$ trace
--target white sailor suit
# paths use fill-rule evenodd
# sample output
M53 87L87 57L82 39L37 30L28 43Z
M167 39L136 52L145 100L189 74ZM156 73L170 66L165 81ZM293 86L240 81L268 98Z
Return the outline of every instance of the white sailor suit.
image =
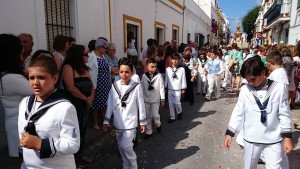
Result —
M57 90L43 102L37 102L35 96L25 97L21 102L19 108L19 118L18 120L19 136L21 140L21 133L25 131L32 135L36 135L42 139L41 150L39 151L31 149L23 148L23 162L21 168L24 169L47 169L51 168L68 169L75 169L76 167L73 154L79 150L80 138L77 115L75 107L68 101L64 99L61 93ZM39 118L35 119L39 116Z
M161 126L159 111L160 102L163 102L165 99L165 95L164 82L162 77L160 73L151 74L147 72L148 73L143 74L141 81L141 84L143 89L145 105L146 109L147 119L147 129L146 134L152 134L152 119L153 119L156 126L159 127Z
M142 88L140 84L132 80L130 81L128 85L122 85L121 80L117 80L119 81L114 82L110 91L108 99L108 105L104 122L104 124L109 124L110 119L113 114L113 124L116 129L116 139L117 139L120 152L123 162L123 169L133 169L137 168L137 160L136 162L137 157L133 149L133 141L136 134L136 128L138 125L138 117L140 121L140 125L147 125L146 113L145 112L145 107Z
M170 114L170 119L175 120L175 109L177 114L178 114L182 113L182 109L180 100L181 96L181 90L185 90L187 87L186 80L185 71L183 67L171 68L173 67L168 67L166 70L165 84L165 88L169 89L168 90L168 98Z
M201 93L202 92L203 94L206 93L207 85L207 72L205 70L205 66L207 65L208 59L202 59L198 58L198 62L199 64L198 69L197 86L197 93Z
M264 155L267 169L274 169L283 168L282 164L283 144L283 138L287 137L291 138L291 124L289 104L285 85L268 79L268 84L267 89L256 90L248 85L242 86L237 103L233 111L226 134L227 135L234 136L238 129L240 124L243 124L244 151L245 155L244 160L244 169L257 169L257 162L261 153Z
M206 95L206 96L210 101L211 94L214 90L216 99L218 99L220 96L221 74L223 73L224 69L223 64L219 58L214 58L216 59L209 59L207 64L206 66L206 70L208 70L207 81L208 79L208 91ZM218 74L220 76L215 76Z

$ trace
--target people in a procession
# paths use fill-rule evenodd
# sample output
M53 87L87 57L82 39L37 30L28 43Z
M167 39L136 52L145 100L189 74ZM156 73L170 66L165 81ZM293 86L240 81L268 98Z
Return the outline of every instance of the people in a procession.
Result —
M2 103L4 111L5 127L6 134L8 146L8 155L11 157L19 157L19 152L18 148L19 146L18 127L17 129L18 121L18 110L20 101L26 96L32 94L28 81L25 76L24 69L24 63L21 58L22 50L22 46L21 42L17 36L6 34L0 34L0 99Z
M138 118L142 134L143 133L146 132L147 121L143 94L143 90L140 84L130 79L133 73L133 65L129 61L125 62L121 62L119 66L119 72L121 80L114 82L109 93L107 109L105 119L103 125L103 129L106 133L109 127L110 119L113 114L113 124L115 128L116 137L118 144L119 150L122 158L123 164L123 168L137 169L137 158L136 154L133 149L133 141L136 135L136 128L138 125Z
M199 64L198 69L197 86L197 94L201 94L201 92L204 97L206 95L207 87L207 71L205 69L206 66L208 61L206 52L205 51L201 51L203 52L199 53L198 62Z
M210 59L209 59L207 64L205 68L208 73L207 75L208 87L207 93L205 97L206 100L209 101L211 100L211 95L213 91L215 94L215 98L218 99L220 98L221 76L224 70L223 64L218 57L219 52L218 54L217 50L213 50L213 49L209 51L209 53Z
M146 109L147 121L147 127L146 134L144 137L145 140L149 139L152 135L153 131L152 126L152 122L153 120L156 127L156 129L157 133L161 133L162 130L160 117L159 112L159 108L160 106L164 106L165 98L165 94L164 83L162 75L157 71L157 63L155 59L156 58L150 58L146 60L147 68L147 72L142 75L141 81L141 85L143 89L145 105Z
M115 79L115 76L118 75L118 70L119 72L118 65L118 59L116 55L115 56L116 50L116 45L114 43L110 42L108 42L107 45L107 52L104 56L109 65L111 74L110 77L111 77L111 81L112 83Z
M243 65L241 71L242 77L247 79L248 83L247 85L242 86L237 103L232 113L230 121L226 133L226 137L224 143L225 147L229 150L232 138L235 134L241 123L244 130L243 139L244 137L244 168L257 168L257 163L261 154L264 155L266 166L269 168L282 168L282 157L283 151L286 153L291 153L293 146L291 139L292 134L290 112L288 105L288 99L285 85L272 80L268 80L265 76L265 68L263 62L258 58L254 57L247 60ZM275 101L279 101L278 104L270 104ZM252 112L257 112L256 114Z
M181 94L184 94L187 87L186 81L185 72L184 68L180 67L178 67L178 62L180 57L178 53L175 53L171 55L171 63L170 67L166 68L165 87L167 91L168 89L168 98L169 106L170 118L168 122L169 123L173 123L176 119L175 115L177 115L177 119L180 120L182 119L182 113L181 98Z
M190 105L194 105L194 94L193 89L195 77L197 75L197 71L194 68L193 63L191 63L191 55L187 54L183 56L183 62L185 73L187 87L184 95L184 99L185 101L189 101Z
M94 99L95 90L93 85L91 79L89 72L89 67L85 65L88 61L88 53L86 53L84 45L74 45L66 52L66 57L62 66L62 79L64 86L65 90L65 94L68 100L75 106L77 114L80 132L80 147L79 151L75 155L75 159L79 161L88 162L92 162L92 159L84 154L85 137L88 124L89 109Z
M70 46L69 41L69 37L61 35L57 35L54 39L53 43L53 47L54 51L53 53L55 62L56 62L59 72L61 69L61 67L65 58L65 55Z
M22 55L21 56L21 60L23 61L24 65L24 70L26 74L27 70L29 64L32 59L31 56L32 58L33 46L34 44L32 35L27 33L22 33L17 37L20 39L22 47L23 47Z
M80 136L78 122L75 108L55 86L58 80L58 68L54 60L49 57L39 57L31 61L28 68L29 85L34 94L24 98L20 103L18 121L19 139L19 144L22 150L23 158L22 169L31 168L76 168L75 162L73 154L78 151L80 144Z
M108 42L101 38L98 38L95 44L95 50L89 54L89 57L87 65L90 68L89 71L95 90L95 93L93 102L91 106L92 115L93 119L93 124L92 124L94 129L98 130L100 129L98 123L98 111L99 111L102 118L101 120L103 120L104 119L107 106L107 101L108 95L111 85L110 75L111 73L110 68L108 62L105 58L104 55L106 51L107 43Z

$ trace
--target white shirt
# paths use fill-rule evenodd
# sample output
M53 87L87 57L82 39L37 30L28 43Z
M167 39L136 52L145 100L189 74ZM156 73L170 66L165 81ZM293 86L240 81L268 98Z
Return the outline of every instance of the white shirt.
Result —
M290 83L289 82L288 79L287 74L284 68L279 68L273 71L272 72L269 76L268 79L281 83L286 84L286 85Z
M56 104L48 108L45 114L35 123L36 131L38 135L42 140L42 147L40 151L29 149L23 147L23 154L24 160L22 165L22 169L24 168L31 169L42 168L40 169L56 168L65 169L76 168L75 162L73 154L79 150L80 140L78 121L76 110L74 106L68 101L64 101ZM27 103L29 97L25 97L20 103L19 114L18 126L19 130L19 137L21 140L21 133L24 132L24 127L27 126L27 121L25 117L25 113L27 109ZM51 153L49 157L40 159L40 154L42 151ZM38 103L35 108L33 108L34 114L37 110Z
M142 88L140 84L138 84L129 95L129 96L125 102L126 106L122 107L121 99L120 98L114 86L112 86L110 91L109 93L107 109L104 124L109 124L110 119L113 114L114 116L113 125L118 129L133 129L137 127L138 125L138 117L140 121L140 125L145 125L147 124L145 108L143 93ZM121 98L123 97L125 93L135 82L131 80L128 85L123 85L121 84L121 80L115 82L116 85L118 89L121 93Z
M159 102L165 99L165 95L164 82L162 77L160 73L157 73L157 75L153 77L154 78L150 81L154 84L151 85L155 88L152 90L148 90L149 84L150 79L145 75L147 74L143 74L141 81L141 84L143 89L144 95L144 99L146 103L152 103Z
M238 101L232 113L228 127L228 130L234 133L239 129L239 125L243 123L244 139L249 142L256 143L270 144L275 143L282 141L281 133L291 133L291 122L289 105L288 101L288 97L285 85L281 83L273 82L275 86L272 91L270 95L268 104L266 109L267 115L266 122L264 123L261 122L261 113L252 93L251 93L246 85L242 86L239 96Z
M187 88L186 80L185 71L183 67L179 67L175 68L168 67L166 70L165 83L165 88L169 89L170 90L183 90ZM173 78L173 74L176 73L177 78Z

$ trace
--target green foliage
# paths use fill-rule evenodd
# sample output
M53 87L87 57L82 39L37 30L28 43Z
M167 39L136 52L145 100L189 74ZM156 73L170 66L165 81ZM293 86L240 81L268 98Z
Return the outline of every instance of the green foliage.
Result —
M243 31L248 34L248 39L247 37L248 42L253 36L253 33L252 32L254 28L254 24L259 14L260 6L256 6L247 13L242 20L242 23Z

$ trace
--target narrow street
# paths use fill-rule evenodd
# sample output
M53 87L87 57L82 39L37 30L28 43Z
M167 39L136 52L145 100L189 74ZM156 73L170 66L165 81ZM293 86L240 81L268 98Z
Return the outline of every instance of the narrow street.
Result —
M165 168L169 169L173 168L184 169L190 168L205 169L215 169L222 168L241 169L243 165L243 150L237 145L235 141L232 143L231 150L227 151L223 146L224 134L233 108L237 100L237 95L223 92L221 99L208 102L204 102L203 96L195 95L195 105L190 106L188 102L183 103L183 119L170 124L167 123L168 119L168 107L161 108L161 118L163 130L162 134L153 133L153 135L149 140L145 141L142 134L139 135L139 143L136 151L138 158L138 168ZM106 135L105 137L91 146L88 153L91 156L95 157L95 162L88 167L83 165L79 168L101 168L105 169L118 168L122 168L121 158L119 157L116 142L113 136L114 134L112 130L111 133ZM292 160L300 158L299 154L295 150L290 158L291 169L299 169L300 165ZM296 133L295 138L299 138L299 133ZM259 168L264 168L264 165L259 165Z

